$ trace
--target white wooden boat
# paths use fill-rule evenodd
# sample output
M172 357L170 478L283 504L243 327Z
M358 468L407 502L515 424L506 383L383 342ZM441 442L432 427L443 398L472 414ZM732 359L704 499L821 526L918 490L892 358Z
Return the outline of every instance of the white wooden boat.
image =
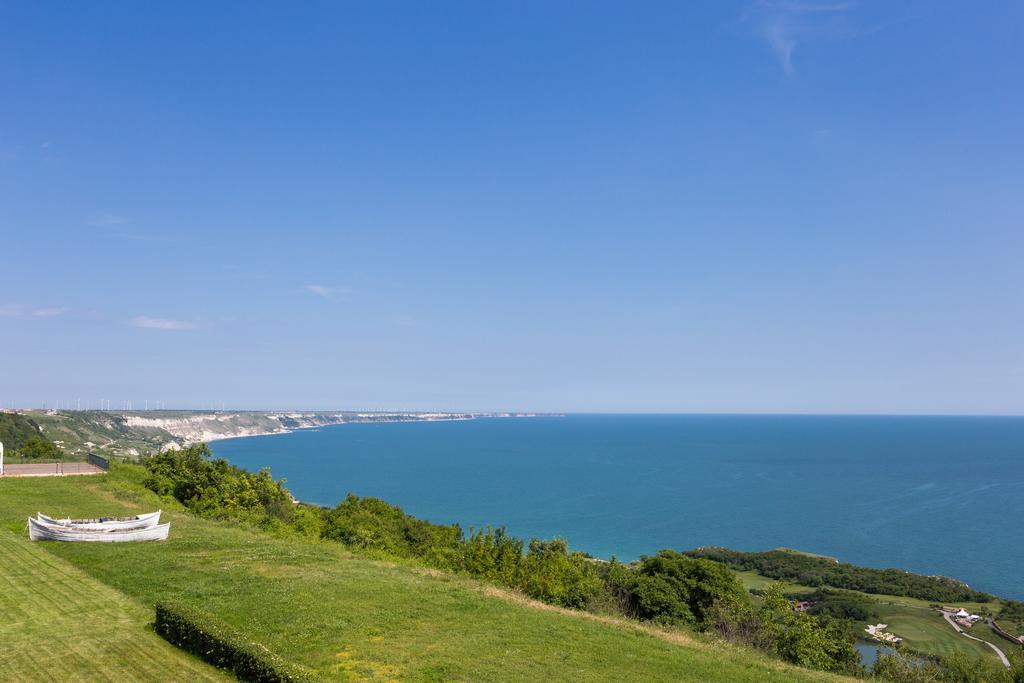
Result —
M82 529L69 526L53 525L31 518L28 519L30 541L45 540L80 542L120 542L166 540L169 532L170 523L161 524L147 528L97 529Z
M37 513L37 519L45 524L76 528L86 530L125 529L150 528L156 526L159 522L161 510L155 512L129 517L108 517L89 519L62 519L52 518L40 512Z

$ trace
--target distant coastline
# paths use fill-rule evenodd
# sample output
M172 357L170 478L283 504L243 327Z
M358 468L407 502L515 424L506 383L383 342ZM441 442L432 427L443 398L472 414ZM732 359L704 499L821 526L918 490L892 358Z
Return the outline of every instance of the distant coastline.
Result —
M508 417L539 417L540 413L499 412L335 411L204 411L179 410L111 411L89 410L80 411L20 410L14 412L28 416L38 425L40 430L62 450L66 457L83 459L90 451L118 458L134 459L147 454L177 449L196 443L218 441L255 436L267 436L326 426L352 423L443 422Z
M554 414L524 413L397 413L366 413L354 414L346 413L334 414L337 420L326 419L320 422L296 425L263 431L242 432L226 434L209 434L202 441L209 442L252 437L286 434L302 430L316 429L320 427L348 424L388 423L411 422L453 422L492 418L517 418L554 417L559 416ZM286 414L287 419L294 419L298 416L305 418L312 416L319 418L330 417L329 414L316 413ZM280 417L280 415L268 414L269 417Z

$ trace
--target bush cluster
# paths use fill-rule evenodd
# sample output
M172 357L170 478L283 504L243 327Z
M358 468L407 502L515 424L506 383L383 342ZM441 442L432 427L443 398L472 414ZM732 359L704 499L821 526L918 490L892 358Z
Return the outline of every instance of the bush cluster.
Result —
M713 625L713 612L717 606L739 607L750 605L749 596L737 576L723 565L703 559L695 559L670 550L662 550L656 556L643 558L636 566L628 567L613 562L607 567L606 579L624 613L633 617L667 625L684 625L704 629Z
M247 639L232 628L212 615L184 604L160 602L155 607L155 629L158 634L174 645L197 656L216 667L234 672L240 680L262 683L296 683L312 680L304 670L286 662L263 646Z
M180 450L163 452L147 458L144 463L149 473L143 484L160 495L170 495L198 514L216 517L253 517L260 521L275 520L289 522L294 514L292 497L282 483L274 480L266 469L254 474L231 465L223 459L213 459L207 444L197 444Z

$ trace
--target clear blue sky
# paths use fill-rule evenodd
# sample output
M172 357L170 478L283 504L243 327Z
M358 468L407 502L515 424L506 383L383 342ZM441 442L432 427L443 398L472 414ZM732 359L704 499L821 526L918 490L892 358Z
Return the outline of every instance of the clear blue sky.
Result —
M1008 2L776 1L731 2L3 3L0 13L0 403L157 401L184 407L223 402L233 408L393 408L574 411L1024 413L1024 4Z

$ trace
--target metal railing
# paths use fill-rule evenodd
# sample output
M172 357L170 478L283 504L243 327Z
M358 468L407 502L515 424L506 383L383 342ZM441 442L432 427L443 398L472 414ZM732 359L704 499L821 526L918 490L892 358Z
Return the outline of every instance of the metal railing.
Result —
M105 471L109 469L109 463L108 459L102 456L89 452L87 458L87 462Z

